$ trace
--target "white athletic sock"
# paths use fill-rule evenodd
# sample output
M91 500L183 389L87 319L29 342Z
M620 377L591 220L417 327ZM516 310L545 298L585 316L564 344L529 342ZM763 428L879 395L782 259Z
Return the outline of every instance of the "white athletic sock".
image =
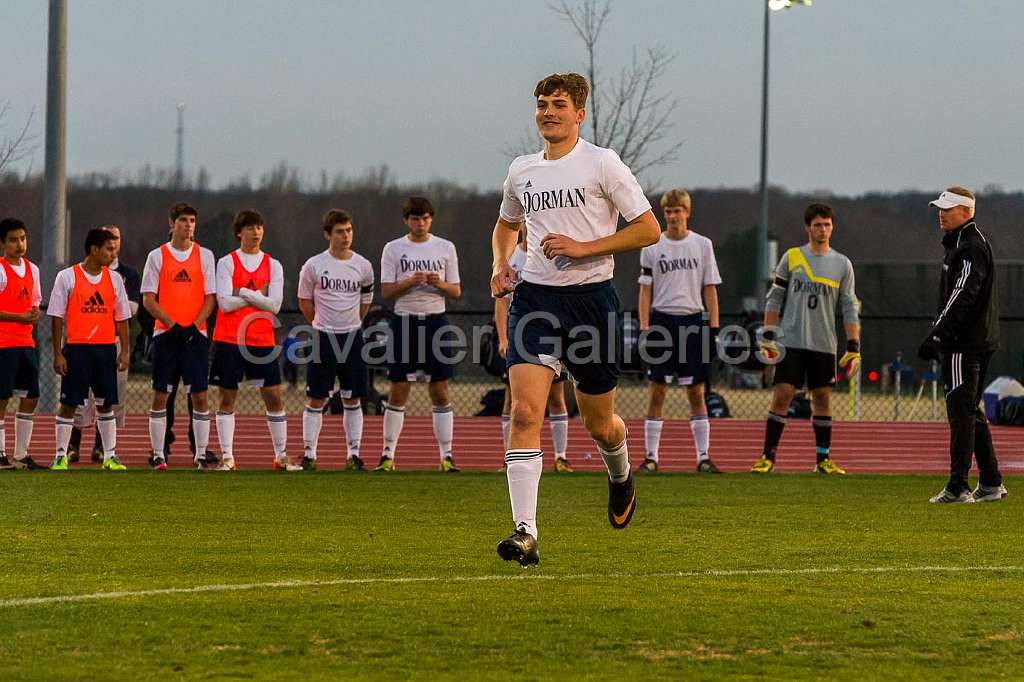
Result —
M663 419L648 416L645 420L644 426L646 457L658 462L661 433L663 425Z
M360 448L363 431L363 414L361 404L353 406L344 406L343 415L343 424L346 437L347 453L347 457L350 459L359 455Z
M56 456L66 455L68 447L74 426L74 418L67 419L57 416L55 422Z
M524 527L527 532L536 538L538 534L536 520L536 513L539 482L543 467L542 451L527 449L509 449L505 454L506 472L514 524L517 528Z
M453 411L450 404L443 406L435 406L432 410L432 420L434 433L438 444L439 454L441 460L452 456L453 424Z
M318 441L322 426L323 414L323 407L316 408L306 404L303 414L302 429L303 427L303 437L304 457L315 461L317 455Z
M149 413L149 430L152 452L160 456L164 456L164 452L166 429L166 409L164 410L151 410Z
M15 416L15 447L13 456L17 460L23 460L28 454L28 449L31 439L34 425L33 414L27 413L17 412ZM0 429L2 429L2 424L0 424Z
M549 414L549 423L553 444L554 454L556 459L566 459L568 431L568 413L561 414Z
M508 450L508 446L509 436L511 424L511 415L503 414L502 417L502 428L503 446L505 450Z
M405 407L395 407L388 405L385 411L383 422L383 449L382 456L394 459L396 452L397 443L401 434L405 415Z
M97 414L96 425L99 432L103 450L103 459L105 461L115 456L115 452L117 441L117 433L116 418L113 412Z
M610 450L606 450L598 444L597 446L608 471L609 477L613 482L620 483L628 479L630 469L627 448L627 439L623 438L622 442Z
M210 424L209 411L200 412L194 410L192 414L192 424L196 447L197 456L202 456L206 454L209 442L210 428Z
M233 442L235 426L235 417L233 413L218 411L216 414L216 428L223 461L233 459Z
M287 416L285 411L271 412L267 411L266 416L267 422L271 437L275 455L275 459L281 459L285 457L287 453L286 449L287 441Z
M708 452L709 446L710 423L707 415L693 415L690 420L690 427L694 439L697 455L697 464L709 458Z

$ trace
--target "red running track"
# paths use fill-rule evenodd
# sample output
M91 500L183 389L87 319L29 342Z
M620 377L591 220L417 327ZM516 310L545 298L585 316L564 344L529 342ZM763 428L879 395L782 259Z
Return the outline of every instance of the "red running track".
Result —
M836 422L833 435L832 456L850 473L919 473L940 474L948 472L948 426L939 423ZM747 472L761 450L764 424L761 420L711 420L711 455L720 468L728 472ZM464 469L495 470L501 466L503 450L499 417L464 417L456 419L454 449L456 462ZM407 416L395 459L399 469L420 470L438 467L438 452L430 417ZM240 469L270 468L273 457L267 426L262 416L246 415L237 417L234 454ZM789 420L778 453L777 472L811 472L815 463L813 434L809 420ZM660 449L661 468L667 471L692 471L695 466L695 451L687 420L665 420ZM129 466L144 466L149 452L148 421L144 415L128 415L126 427L119 432L118 455ZM1024 428L992 427L993 438L1003 471L1008 474L1024 472ZM342 468L345 452L341 415L326 415L319 443L319 468ZM577 470L599 470L603 466L593 443L578 420L570 422L568 456ZM40 462L50 462L54 448L53 416L37 415L31 453ZM382 417L368 416L365 421L361 456L372 467L379 457L382 445ZM179 417L170 465L190 464L183 418ZM635 465L643 459L643 420L628 420L631 459ZM289 415L289 451L296 459L302 452L301 415ZM553 459L549 429L546 424L542 431L546 468L550 468ZM13 449L13 418L6 419L8 452ZM220 451L215 428L211 428L211 450ZM83 435L83 450L92 444L92 435Z

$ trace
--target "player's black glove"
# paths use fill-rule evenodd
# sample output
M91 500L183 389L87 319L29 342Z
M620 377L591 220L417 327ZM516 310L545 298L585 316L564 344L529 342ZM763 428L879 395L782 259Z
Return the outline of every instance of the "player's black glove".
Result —
M180 342L184 344L190 341L198 332L198 328L194 324L185 326L176 323L174 329Z
M930 336L922 342L918 350L917 354L920 359L927 361L938 360L939 358L939 347L940 339L936 336Z

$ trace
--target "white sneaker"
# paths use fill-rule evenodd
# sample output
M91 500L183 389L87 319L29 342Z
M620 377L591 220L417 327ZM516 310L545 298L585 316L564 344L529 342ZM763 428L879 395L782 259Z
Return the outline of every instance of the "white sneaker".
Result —
M220 464L216 469L218 471L234 471L236 467L233 457L231 458L223 458Z
M988 486L984 486L979 483L975 489L971 494L972 501L977 503L984 502L992 502L1000 500L1008 495L1007 489L1002 485L992 487Z
M953 493L944 487L939 493L930 498L929 502L934 504L965 503L974 503L972 495L968 490L964 490L957 494Z
M305 470L301 464L296 464L289 461L285 466L285 470L288 472L300 472Z

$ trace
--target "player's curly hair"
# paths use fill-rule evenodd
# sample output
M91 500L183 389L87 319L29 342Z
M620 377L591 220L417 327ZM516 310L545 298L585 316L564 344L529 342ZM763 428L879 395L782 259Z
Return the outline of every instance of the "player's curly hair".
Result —
M550 96L562 91L568 94L576 109L584 109L589 93L589 85L585 77L576 73L569 73L565 74L552 74L538 82L534 92L534 97Z

